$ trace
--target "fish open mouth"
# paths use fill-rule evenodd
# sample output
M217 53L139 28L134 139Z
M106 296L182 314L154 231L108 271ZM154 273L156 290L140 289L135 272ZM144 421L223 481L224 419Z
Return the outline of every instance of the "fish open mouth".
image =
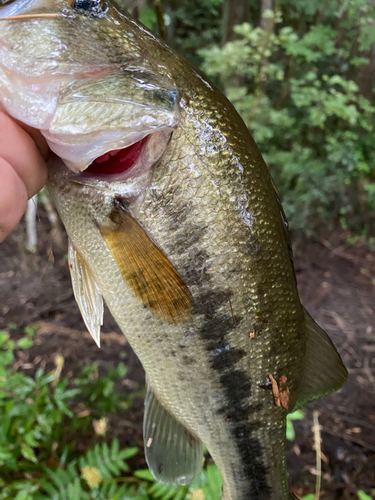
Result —
M85 172L96 175L108 175L119 174L129 169L136 164L148 140L148 135L141 140L125 148L110 151L100 156L93 161L85 171Z
M171 127L166 127L160 130L152 131L146 135L134 134L133 137L126 137L120 141L114 141L106 146L111 150L98 147L99 156L92 155L87 162L88 166L82 169L78 164L66 160L63 155L60 157L68 168L67 176L73 176L78 182L89 183L96 179L102 181L126 183L131 179L143 178L152 172L154 167L159 164L159 161L167 149L173 130ZM121 147L125 143L125 147Z

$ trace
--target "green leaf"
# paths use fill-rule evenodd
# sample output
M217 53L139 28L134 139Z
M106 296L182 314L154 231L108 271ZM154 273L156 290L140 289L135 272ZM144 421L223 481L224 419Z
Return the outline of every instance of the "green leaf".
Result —
M31 339L27 338L22 338L17 342L17 346L22 349L27 349L33 346L34 344L34 343Z
M221 498L222 484L222 478L219 470L215 464L209 464L207 468L208 484L207 486L203 488L205 493L205 497L208 500L218 500Z
M359 490L357 493L359 500L373 500L373 497L371 497L364 492L363 490Z
M0 349L0 366L8 366L14 360L13 349L14 348L7 348L9 349L5 351L1 351ZM9 340L8 344L12 343Z
M141 479L143 479L147 481L154 482L155 480L153 476L149 470L147 469L144 469L140 470L136 470L134 473L135 476Z
M152 30L156 27L157 23L157 17L155 11L152 9L146 8L140 10L139 19L141 23L145 25L148 29Z
M300 420L304 418L304 414L302 410L298 410L288 415L287 414L286 427L286 436L288 440L293 441L295 440L295 432L294 427L292 421L296 420Z
M7 342L9 338L9 336L8 332L4 331L1 331L0 334L0 346L4 345L6 341Z
M287 419L292 420L300 420L304 419L305 416L303 411L301 410L296 410L296 411L287 415Z
M31 461L35 463L37 462L37 459L32 448L27 444L26 443L22 443L21 446L21 452L22 454L26 459Z
M14 500L33 500L34 496L30 491L25 490L17 493L17 494L14 498Z
M26 326L24 329L24 333L29 336L31 336L35 335L36 331L39 329L39 325L34 325L30 326Z
M121 458L121 459L125 460L134 456L139 452L139 449L135 447L131 448L126 448L120 451L119 455Z

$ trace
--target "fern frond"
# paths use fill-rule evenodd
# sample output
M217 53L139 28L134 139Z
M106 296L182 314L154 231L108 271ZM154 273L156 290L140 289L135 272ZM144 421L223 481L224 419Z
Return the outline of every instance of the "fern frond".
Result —
M72 462L66 470L60 469L55 470L47 469L45 471L49 479L43 479L40 486L40 492L48 494L49 500L91 500L89 494L83 490L80 476L74 464Z
M189 486L170 486L162 484L156 482L149 470L146 469L135 471L133 475L149 483L146 487L147 492L152 500L184 500L196 498L204 498L206 500L221 500L222 479L221 474L215 464L209 464L206 469L202 469L200 473Z
M127 448L123 450L120 450L118 440L114 439L110 448L106 443L100 445L100 444L95 445L95 447L87 452L86 455L79 459L79 464L81 471L86 467L94 467L98 469L103 479L104 480L119 476L122 471L129 472L129 468L125 460L133 456L138 452L138 448Z
M129 471L129 468L125 460L133 456L138 452L138 448L128 448L121 451L118 441L115 439L109 447L106 443L96 445L93 449L87 451L78 461L72 461L66 469L61 468L56 470L49 469L45 469L47 478L42 480L40 487L40 493L48 495L48 500L106 500L110 499L119 500L127 500L135 498L133 489L127 485L118 486L117 481L123 471ZM139 500L149 500L149 497L144 497ZM90 488L90 492L85 491Z
M171 486L158 483L154 483L147 489L148 493L153 499L158 500L174 500L177 496L181 498L185 498L189 490L189 486ZM182 497L181 495L182 492Z

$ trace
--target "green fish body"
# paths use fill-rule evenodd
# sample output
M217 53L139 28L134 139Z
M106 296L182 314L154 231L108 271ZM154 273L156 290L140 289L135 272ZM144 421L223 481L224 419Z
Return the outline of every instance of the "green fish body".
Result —
M329 338L305 312L298 297L285 216L267 168L249 132L230 102L198 71L110 1L100 15L75 9L66 2L30 0L26 10L5 8L16 13L59 13L60 17L0 22L0 100L12 115L42 130L55 154L50 161L48 187L70 238L69 262L75 296L88 329L99 344L104 300L142 363L148 377L144 427L145 456L154 478L167 484L188 484L199 471L202 463L202 443L206 445L223 476L223 500L289 500L285 459L285 432L287 412L340 388L348 374Z

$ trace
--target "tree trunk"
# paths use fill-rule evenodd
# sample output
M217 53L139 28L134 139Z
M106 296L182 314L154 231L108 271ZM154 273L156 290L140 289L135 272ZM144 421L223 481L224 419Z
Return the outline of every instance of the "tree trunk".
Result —
M375 86L375 43L369 52L365 54L360 54L370 59L369 64L363 65L359 68L358 74L357 81L359 85L360 93L368 99L374 103L374 97L373 90Z
M154 0L154 7L157 17L160 36L164 41L168 42L167 30L165 25L163 8L161 0Z
M123 1L119 4L126 9L134 18L138 19L140 10L146 7L146 0L121 0Z
M271 0L261 0L260 19L260 27L267 32L269 31L271 27L272 21L271 19L264 19L263 17L264 13L268 10L273 10L273 1Z
M250 20L250 0L226 0L224 5L223 18L223 29L222 44L224 45L226 42L234 40L236 38L236 34L234 31L234 26L241 24Z

